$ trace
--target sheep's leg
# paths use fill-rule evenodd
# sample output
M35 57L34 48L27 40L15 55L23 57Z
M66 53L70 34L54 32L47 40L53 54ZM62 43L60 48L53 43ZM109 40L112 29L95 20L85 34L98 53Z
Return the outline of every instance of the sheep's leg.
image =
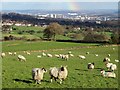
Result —
M57 79L55 76L54 78L55 82Z
M62 79L60 79L60 84L62 84Z
M41 84L41 80L38 80L38 84Z
M53 76L51 76L50 81L51 79L51 83L52 81Z

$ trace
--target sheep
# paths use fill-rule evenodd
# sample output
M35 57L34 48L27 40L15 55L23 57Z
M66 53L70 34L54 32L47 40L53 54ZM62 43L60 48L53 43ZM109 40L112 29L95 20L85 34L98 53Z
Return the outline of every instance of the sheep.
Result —
M21 61L26 61L26 58L24 56L20 55L18 55L18 60Z
M88 63L88 69L94 69L94 65L96 64L92 63Z
M79 58L83 59L87 58L86 57L82 55L78 55Z
M112 49L115 50L115 48Z
M96 57L100 55L96 54L95 54Z
M68 54L71 54L73 52L69 51Z
M103 61L104 62L108 63L109 61L110 63L110 58L106 57L105 57Z
M115 59L115 62L119 62L119 60Z
M52 54L47 54L48 57L53 57Z
M57 54L55 54L55 57L59 58L60 56Z
M106 66L108 70L112 70L113 71L117 69L117 68L116 64L110 63L106 63Z
M36 56L39 58L41 58L41 55Z
M105 70L101 70L101 74L103 77L107 77L116 78L116 74L113 72L106 72Z
M32 54L30 52L26 51L26 54L28 55Z
M62 84L62 81L66 79L68 75L68 73L67 66L61 66L60 68L52 67L49 69L49 73L51 77L51 79L50 77L52 83L52 78L54 78L56 82L57 78L58 79L60 80L60 84Z
M110 54L106 55L109 57L110 57Z
M89 54L89 52L86 52L86 54Z
M42 56L46 56L46 55L43 51Z
M1 53L1 56L2 58L6 56L6 54L5 53Z
M14 52L13 55L16 55L18 53Z
M41 80L43 80L44 73L46 73L48 71L44 68L33 68L32 71L32 77L35 82L35 83L40 84L41 84Z
M68 60L69 59L69 55L65 54L67 55L62 55L62 59Z
M14 54L12 52L8 52L9 56L10 55Z
M69 56L74 57L74 55L73 54L69 54Z

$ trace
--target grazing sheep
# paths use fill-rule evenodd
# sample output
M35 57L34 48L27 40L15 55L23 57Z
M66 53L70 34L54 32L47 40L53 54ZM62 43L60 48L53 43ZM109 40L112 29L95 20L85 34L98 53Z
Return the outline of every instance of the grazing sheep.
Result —
M1 56L2 58L5 57L6 54L5 53L1 53Z
M109 61L110 63L110 58L106 57L105 57L103 61L104 62L108 63Z
M55 57L59 58L60 56L57 54L55 54Z
M69 58L69 55L65 54L67 55L63 55L62 58L66 60L70 59Z
M36 56L39 58L41 58L41 55Z
M92 63L88 63L88 69L94 69L94 65L96 64Z
M119 62L120 61L115 59L115 62Z
M100 56L97 54L95 54L95 56Z
M116 74L113 72L106 72L105 70L101 70L101 74L103 77L107 77L116 78Z
M68 54L72 57L74 57L74 55L72 54Z
M46 56L46 55L43 51L42 56Z
M8 52L9 56L10 55L14 54L12 52Z
M41 80L43 80L44 73L46 73L48 71L44 68L33 68L32 71L32 75L33 81L34 79L36 83L41 84Z
M14 52L13 55L16 55L18 53Z
M117 69L117 68L116 64L110 63L106 63L106 66L108 70L112 70L113 71Z
M86 57L82 55L77 56L82 59L85 59Z
M109 57L110 57L110 54L106 55Z
M110 67L110 68L112 71L117 70L117 65L116 64L112 64Z
M26 51L26 54L28 55L32 54L30 52Z
M86 52L86 54L89 54L89 52Z
M53 57L52 54L47 54L48 57Z
M68 54L71 54L73 52L69 51Z
M18 60L21 61L26 61L26 58L24 56L20 55L18 55Z
M66 79L68 74L67 66L62 66L59 68L54 67L50 68L50 69L49 73L51 77L51 79L50 77L52 83L52 78L54 78L56 82L56 79L59 79L60 81L60 85L62 82L62 81Z

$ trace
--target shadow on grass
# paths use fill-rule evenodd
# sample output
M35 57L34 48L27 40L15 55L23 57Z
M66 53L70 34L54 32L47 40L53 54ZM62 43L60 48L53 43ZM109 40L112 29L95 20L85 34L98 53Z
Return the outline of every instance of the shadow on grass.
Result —
M87 70L79 69L75 69L75 70L80 71L89 71Z
M17 79L13 79L14 81L19 82L28 83L32 83L32 81L26 80Z

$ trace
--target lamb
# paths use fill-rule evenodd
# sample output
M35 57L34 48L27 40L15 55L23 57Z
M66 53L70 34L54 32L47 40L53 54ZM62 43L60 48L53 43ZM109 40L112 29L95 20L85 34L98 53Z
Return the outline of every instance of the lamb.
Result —
M18 55L18 60L21 61L26 61L26 58L24 56L20 55Z
M88 63L88 69L94 69L94 65L96 64L92 63Z
M62 66L59 68L54 67L50 68L49 73L51 77L51 79L50 77L52 83L52 78L54 78L56 82L57 78L58 79L60 80L60 84L62 84L62 81L66 79L68 75L68 73L67 66Z
M6 54L5 53L1 53L1 56L2 58L6 56Z
M48 57L53 57L52 54L47 54Z
M86 57L82 55L77 56L82 59L85 59Z
M100 55L96 54L94 55L97 57Z
M69 59L69 55L63 55L63 59L68 60Z
M105 70L101 70L101 74L103 77L107 77L116 78L116 74L113 72L106 72Z
M48 71L44 68L33 68L32 71L32 77L34 81L38 84L41 84L41 80L43 80L44 73L46 73Z
M13 55L16 55L18 53L14 52Z
M32 54L30 52L26 51L26 54L28 55Z

